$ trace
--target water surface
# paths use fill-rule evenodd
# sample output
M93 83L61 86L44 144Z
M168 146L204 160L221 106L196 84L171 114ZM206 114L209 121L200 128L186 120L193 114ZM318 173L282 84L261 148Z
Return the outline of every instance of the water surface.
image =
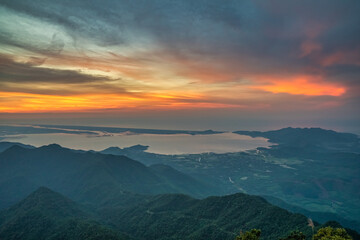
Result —
M114 146L122 148L132 146L138 144L149 146L148 152L163 154L185 154L209 152L221 153L230 152L235 152L253 149L259 147L267 147L270 145L265 138L250 138L252 137L227 132L227 133L204 135L172 134L170 135L148 134L114 134L107 136L95 136L84 134L66 134L62 133L42 134L35 134L13 135L4 141L14 141L32 145L37 147L50 144L55 143L67 148L87 150L102 150L109 147ZM17 139L12 139L14 137Z

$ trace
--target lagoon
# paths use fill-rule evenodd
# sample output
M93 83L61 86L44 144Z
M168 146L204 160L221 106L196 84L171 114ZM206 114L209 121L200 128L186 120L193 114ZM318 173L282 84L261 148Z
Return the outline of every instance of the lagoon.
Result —
M37 147L54 143L58 144L64 147L75 149L99 151L112 146L123 148L132 146L137 144L149 146L148 152L163 154L192 154L208 152L221 153L232 152L236 152L254 149L258 147L267 147L271 145L265 138L253 138L248 136L236 134L229 132L224 133L201 135L177 134L134 134L128 133L99 135L85 134L52 133L36 134L26 134L12 135L2 141L12 141L32 145Z

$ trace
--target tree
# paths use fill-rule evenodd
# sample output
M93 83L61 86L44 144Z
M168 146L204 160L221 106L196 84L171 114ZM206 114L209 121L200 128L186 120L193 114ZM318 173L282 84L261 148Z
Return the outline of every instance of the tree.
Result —
M306 237L302 232L298 231L294 231L290 233L291 234L287 236L287 237L279 239L282 240L305 240L306 238Z
M236 237L236 240L258 240L260 239L261 231L262 230L257 229L253 229L250 231L246 231L248 232L243 233Z
M347 233L345 229L341 228L338 228L326 227L324 228L320 228L315 235L314 234L313 240L352 240L352 239Z

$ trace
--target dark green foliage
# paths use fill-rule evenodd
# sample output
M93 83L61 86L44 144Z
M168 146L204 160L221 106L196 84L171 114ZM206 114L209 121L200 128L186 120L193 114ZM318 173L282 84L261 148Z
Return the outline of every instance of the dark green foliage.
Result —
M233 240L241 230L256 229L262 229L263 239L268 240L278 239L294 229L299 229L311 236L311 229L307 225L307 218L302 215L290 213L287 211L269 204L263 198L241 194L235 194L233 195L218 197L210 197L203 200L196 200L183 195L161 195L153 198L133 208L104 211L102 213L102 218L107 219L107 223L112 225L120 231L128 233L136 238L153 239L204 239Z
M354 230L353 229L345 228L344 228L349 235L355 240L360 240L360 234ZM337 222L335 221L329 221L322 225L322 227L324 227L339 228L343 228L343 226Z
M90 215L84 212L79 205L64 197L46 188L40 188L19 203L4 212L0 213L0 239L5 240L40 240L45 239L58 240L62 239L73 240L114 240L129 239L125 235L120 234L113 230L94 221Z
M134 206L111 207L96 209L82 206L46 188L40 188L24 200L0 214L0 239L4 240L11 239L39 240L44 239L100 239L129 239L122 232L132 236L136 239L151 239L166 240L170 239L213 240L234 240L241 230L262 229L262 239L267 240L279 239L294 229L298 229L305 233L309 239L312 233L305 216L291 213L268 203L263 198L242 194L237 194L220 197L210 197L202 200L194 199L185 195L174 194L160 195L143 199ZM251 231L239 239L250 239L251 235L259 236L258 232ZM294 238L284 238L289 240Z
M253 229L244 233L241 233L240 235L236 237L236 240L259 240L261 235L261 230L257 229Z
M326 227L324 228L320 228L315 235L314 234L313 240L352 240L352 239L347 233L345 229L341 228L338 228Z
M95 222L89 221L83 221L75 219L70 219L62 223L55 229L53 234L47 239L52 240L60 240L64 239L69 240L81 240L79 239L88 240L113 240L128 239L130 238L124 235L125 234L120 234L109 228L101 225Z
M306 238L306 237L302 232L298 231L294 231L290 233L287 237L279 239L282 240L305 240Z
M337 214L336 214L329 212L322 212L310 211L295 205L289 204L282 200L281 199L269 196L261 196L263 197L270 203L272 204L288 210L294 213L300 213L304 215L321 223L327 222L330 218L331 219L335 221L341 222L342 225L351 227L352 228L356 229L360 229L360 223L356 221L352 220L349 220ZM335 226L337 227L341 224L337 223L339 225ZM352 231L349 229L347 229L347 231ZM323 224L326 226L328 223Z

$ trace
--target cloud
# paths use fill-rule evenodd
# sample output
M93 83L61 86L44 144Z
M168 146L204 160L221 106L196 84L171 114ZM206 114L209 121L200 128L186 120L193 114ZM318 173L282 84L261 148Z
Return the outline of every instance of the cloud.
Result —
M299 109L340 108L347 104L351 107L359 103L360 30L359 1L268 1L205 0L193 1L138 0L70 1L19 1L3 0L0 4L3 13L0 17L4 23L0 29L1 60L0 86L3 91L35 94L30 98L39 98L43 95L85 95L76 100L82 103L99 101L103 98L108 98L102 107L108 109L136 107L140 109L155 108L182 108L201 107L205 108L268 109L275 111L292 108ZM88 94L95 94L90 100Z
M103 78L105 77L86 75L88 74L83 74L77 71L65 70L60 70L47 68L37 67L30 63L22 63L16 62L11 59L4 56L0 55L0 78L2 83L32 83L36 84L43 83L66 84L86 83L97 82L103 82L109 79Z
M0 54L0 87L1 91L35 94L54 95L59 96L74 95L88 93L106 93L129 94L119 79L111 79L104 76L101 76L86 74L79 71L67 70L39 67L35 64L27 62L23 63L14 61L9 57Z

